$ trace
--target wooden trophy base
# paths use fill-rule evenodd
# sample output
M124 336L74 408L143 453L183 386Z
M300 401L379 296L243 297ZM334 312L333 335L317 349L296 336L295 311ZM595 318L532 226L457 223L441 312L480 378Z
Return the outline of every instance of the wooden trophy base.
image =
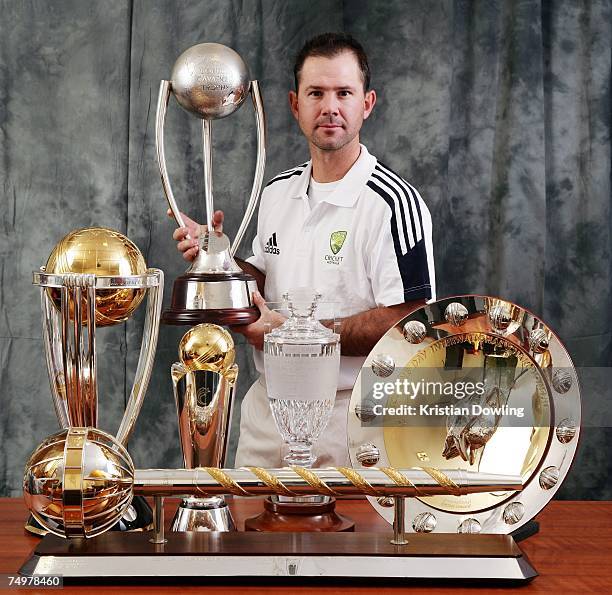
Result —
M62 539L53 535L44 536L19 572L24 576L62 575L65 581L84 581L88 585L106 581L160 584L163 579L192 583L197 576L208 586L215 580L257 580L313 581L319 587L324 577L351 581L375 578L382 580L400 580L403 586L414 585L414 579L450 581L454 584L459 580L506 581L519 584L532 579L537 573L510 536L477 534L409 534L407 545L399 546L390 543L391 533L324 533L196 532L167 534L167 543L151 544L152 534L132 532L122 533L110 532L91 539Z
M259 309L252 305L251 295L257 288L255 278L245 273L213 274L207 273L185 273L177 278L174 282L170 308L162 312L161 323L171 325L187 325L192 326L202 323L213 323L225 326L249 324L256 321L260 315Z
M329 502L312 503L276 502L267 497L264 501L264 511L257 516L246 519L245 524L245 531L274 532L341 532L354 531L355 524L352 520L335 512L336 499L332 498Z

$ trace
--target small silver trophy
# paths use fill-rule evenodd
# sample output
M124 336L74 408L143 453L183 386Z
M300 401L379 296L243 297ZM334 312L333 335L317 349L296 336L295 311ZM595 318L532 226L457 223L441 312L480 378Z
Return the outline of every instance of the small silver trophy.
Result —
M179 356L181 361L172 365L172 377L177 410L181 446L186 469L224 466L232 412L233 394L239 367L234 363L235 357L234 342L229 332L217 325L205 323L196 326L185 333L179 345ZM237 529L223 496L202 497L192 496L183 499L171 525L172 531L232 531Z
M240 56L232 49L216 43L202 43L188 49L180 55L173 67L171 81L161 80L156 119L156 137L157 159L163 187L171 211L178 225L184 227L184 221L174 197L167 172L164 148L164 125L167 108L171 92L185 110L202 120L204 183L207 231L199 237L199 253L187 272L175 280L170 308L163 313L162 321L168 324L186 324L193 325L204 322L215 322L223 325L252 323L260 316L252 301L252 293L257 289L255 279L243 271L233 259L254 212L262 186L265 166L265 117L258 81L250 79L248 68ZM213 231L212 219L214 214L212 168L212 120L227 117L241 106L250 92L256 115L258 149L254 181L245 214L232 245L225 234Z

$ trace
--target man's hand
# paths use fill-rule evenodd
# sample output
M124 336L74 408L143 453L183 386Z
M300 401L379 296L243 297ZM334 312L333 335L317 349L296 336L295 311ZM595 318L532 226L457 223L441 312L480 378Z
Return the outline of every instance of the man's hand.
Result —
M177 241L177 248L182 254L184 259L190 262L194 260L199 250L199 243L197 238L203 233L207 231L207 226L199 224L181 212L181 214L187 227L179 227L173 233L173 239ZM224 213L220 210L216 210L213 216L214 231L222 233L223 229ZM173 217L171 210L166 211L169 217Z
M265 301L259 292L253 292L253 301L262 314L258 320L248 325L240 325L230 326L231 330L242 335L246 338L247 342L259 350L263 350L264 333L281 325L287 319L279 313L271 310L266 306Z
M374 308L348 317L340 319L341 354L345 356L367 356L386 331L411 312L426 304L425 300L417 300L391 306ZM333 323L325 323L329 328L333 328Z

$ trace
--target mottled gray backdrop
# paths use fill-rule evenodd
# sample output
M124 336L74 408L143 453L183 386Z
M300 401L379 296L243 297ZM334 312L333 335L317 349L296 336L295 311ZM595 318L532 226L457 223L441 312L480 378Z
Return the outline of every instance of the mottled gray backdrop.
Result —
M171 239L173 223L167 216L154 156L154 119L159 80L168 77L176 56L195 43L209 40L232 46L243 56L263 88L269 135L267 177L307 159L307 150L287 106L293 55L308 37L329 30L345 30L359 37L369 53L379 102L362 135L369 149L419 188L433 213L439 295L482 293L503 296L533 310L558 332L579 366L611 366L610 68L611 10L610 0L438 1L222 0L168 2L164 0L0 0L0 178L2 193L0 252L0 495L19 495L23 461L35 445L56 428L42 351L38 292L31 284L31 271L44 263L54 244L71 229L91 225L109 226L125 233L142 249L149 265L165 269L168 301L172 279L185 269ZM139 466L179 466L180 460L169 372L182 329L162 328L154 375L130 450ZM248 107L214 126L216 204L226 211L230 238L235 232L248 195L254 167L255 141L252 110ZM585 413L603 412L584 432L576 463L558 496L566 498L612 498L612 429L604 414L610 406L610 390L604 383L597 389L587 381L584 387ZM134 372L142 324L142 312L127 325L99 332L102 427L115 431ZM166 130L169 168L181 209L198 218L203 216L199 123L171 103ZM250 353L240 344L240 397L254 376Z

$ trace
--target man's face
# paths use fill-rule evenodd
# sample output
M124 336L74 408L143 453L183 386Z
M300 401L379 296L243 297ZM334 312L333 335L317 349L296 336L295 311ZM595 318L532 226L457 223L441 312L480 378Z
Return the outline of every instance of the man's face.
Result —
M357 59L352 52L346 51L332 58L320 57L307 57L300 72L298 93L290 92L289 97L292 111L308 141L320 149L326 151L334 151L342 148L358 137L363 122L370 114L377 98L373 90L364 93L362 78Z

